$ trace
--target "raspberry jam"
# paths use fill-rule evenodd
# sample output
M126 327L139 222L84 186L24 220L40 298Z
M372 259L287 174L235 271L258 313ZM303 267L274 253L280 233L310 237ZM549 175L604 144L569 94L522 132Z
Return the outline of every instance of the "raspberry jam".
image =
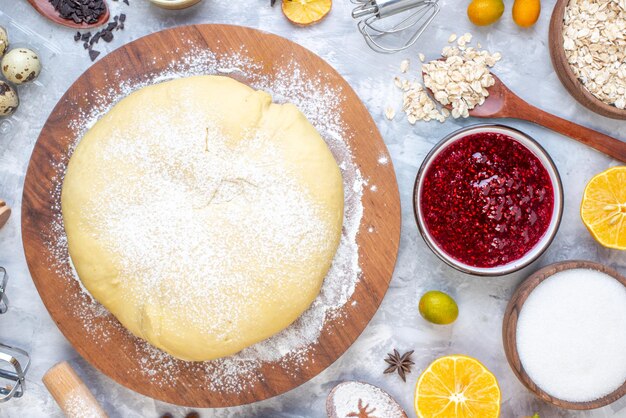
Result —
M436 244L451 257L472 267L487 268L501 266L519 259L531 250L541 239L550 225L554 204L554 191L549 174L537 157L526 147L505 134L487 132L468 135L447 145L434 159L424 176L420 205L426 227Z

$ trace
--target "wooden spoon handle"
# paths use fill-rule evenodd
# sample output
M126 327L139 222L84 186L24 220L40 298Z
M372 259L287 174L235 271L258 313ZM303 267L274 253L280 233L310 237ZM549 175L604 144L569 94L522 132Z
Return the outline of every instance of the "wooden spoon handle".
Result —
M529 109L517 117L543 126L557 132L574 139L605 154L622 162L626 162L626 143L617 139L561 118L528 104Z
M61 362L54 366L44 375L42 379L45 385L64 413L67 418L80 418L88 416L90 417L109 418L91 392L67 362Z

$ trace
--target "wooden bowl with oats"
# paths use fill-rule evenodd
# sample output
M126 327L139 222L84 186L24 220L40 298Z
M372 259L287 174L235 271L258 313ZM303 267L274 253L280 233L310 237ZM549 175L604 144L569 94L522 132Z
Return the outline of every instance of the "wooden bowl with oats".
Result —
M564 22L566 9L570 0L557 0L552 14L549 31L549 45L551 58L555 71L563 85L578 102L590 110L605 117L616 119L626 120L626 109L620 109L614 105L606 103L595 96L585 87L583 83L575 74L568 61L564 46Z

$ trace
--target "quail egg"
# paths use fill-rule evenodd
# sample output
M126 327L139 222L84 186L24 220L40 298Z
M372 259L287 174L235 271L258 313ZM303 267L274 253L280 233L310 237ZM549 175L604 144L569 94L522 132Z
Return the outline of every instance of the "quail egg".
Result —
M16 90L10 85L4 81L0 81L0 116L9 116L13 114L19 105L19 99Z
M0 57L2 57L7 50L9 45L8 34L5 28L1 26L0 27Z
M35 80L38 76L41 70L41 63L37 54L32 50L25 48L16 48L11 50L3 57L0 65L3 75L10 81L16 84L23 84Z

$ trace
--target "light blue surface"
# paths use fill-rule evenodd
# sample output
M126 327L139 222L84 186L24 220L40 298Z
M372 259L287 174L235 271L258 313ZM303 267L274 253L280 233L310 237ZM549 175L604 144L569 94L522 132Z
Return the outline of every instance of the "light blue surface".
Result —
M561 174L565 191L565 209L560 232L543 258L523 272L504 278L481 279L459 273L437 260L418 235L413 216L411 197L415 174L426 153L443 136L476 120L407 124L400 111L400 95L391 82L403 58L412 58L411 74L416 75L418 51L430 58L436 57L452 32L459 34L469 31L489 50L502 52L503 58L494 71L513 91L541 108L626 140L626 122L599 117L577 104L562 87L551 66L547 46L548 24L553 1L545 2L538 25L525 31L517 28L510 17L512 1L506 0L507 9L500 23L488 28L473 28L465 16L466 1L442 0L442 11L417 45L407 52L391 56L377 55L366 47L350 17L351 4L346 0L337 0L328 19L311 28L295 28L284 19L279 7L269 8L269 0L205 0L199 5L184 11L163 11L142 0L131 0L131 7L109 1L114 11L127 13L126 30L116 32L113 43L97 45L107 52L127 42L160 29L190 23L230 23L254 27L282 35L314 51L339 71L357 92L374 117L391 153L401 193L403 222L400 252L393 280L383 304L362 336L338 361L313 380L282 396L245 407L199 411L207 417L325 417L324 404L327 393L340 380L356 379L371 382L389 391L413 416L413 389L419 371L437 356L461 352L480 358L498 377L502 391L502 417L515 418L539 412L543 418L566 417L626 417L626 400L589 413L560 410L538 401L516 380L505 359L501 341L501 324L506 302L521 279L540 266L565 259L587 259L601 262L626 272L626 254L598 247L579 220L578 209L584 185L595 174L616 163L578 143L528 123L503 121L535 137L551 154ZM0 0L0 25L8 25L16 44L38 48L45 66L37 83L20 88L22 106L9 123L0 124L0 197L15 210L7 226L0 230L0 265L6 267L11 277L8 288L11 304L10 312L0 318L0 341L26 348L33 357L25 397L0 405L1 418L61 417L61 413L41 382L42 375L56 362L69 359L112 417L155 417L168 411L180 417L188 410L157 402L121 387L86 364L58 331L41 302L25 265L20 234L20 207L23 181L28 161L38 134L50 111L71 83L91 64L85 50L73 40L74 31L45 21L23 0ZM460 317L452 327L434 327L420 319L416 305L422 292L437 288L451 293L459 303ZM401 350L415 349L416 368L405 384L395 375L382 375L384 355L395 347ZM383 117L384 109L392 103L399 112L392 123ZM28 35L8 24L7 14L32 34Z

